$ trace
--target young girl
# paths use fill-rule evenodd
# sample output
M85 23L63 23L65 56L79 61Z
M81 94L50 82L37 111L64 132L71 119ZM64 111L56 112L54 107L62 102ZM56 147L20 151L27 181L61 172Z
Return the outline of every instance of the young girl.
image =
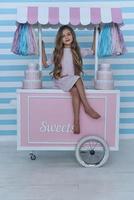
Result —
M80 107L81 102L83 106L86 113L86 114L95 119L101 118L100 117L100 115L92 108L87 100L84 87L83 82L80 75L82 71L82 54L86 55L91 54L91 50L88 50L88 49L83 52L81 52L77 42L76 40L76 36L73 30L70 26L64 25L59 28L56 38L56 43L55 48L53 52L53 57L52 61L54 65L54 69L52 72L55 82L56 86L64 91L69 91L72 97L72 103L74 115L74 130L73 128L74 133L79 134L80 132L80 124L79 119ZM43 47L42 53L43 57L42 59L43 65L47 67L47 66L51 63L46 61L46 57L45 50Z

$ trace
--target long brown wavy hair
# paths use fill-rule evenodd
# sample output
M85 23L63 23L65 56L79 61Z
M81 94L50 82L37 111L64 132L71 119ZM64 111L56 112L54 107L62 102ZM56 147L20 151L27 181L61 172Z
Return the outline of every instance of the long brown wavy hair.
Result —
M79 46L76 40L76 36L75 33L71 27L67 25L64 25L60 27L57 33L55 44L55 48L53 52L53 56L54 70L52 72L53 77L56 79L60 78L61 77L61 73L62 69L61 62L63 54L64 46L62 39L63 35L63 30L67 29L71 32L73 39L71 46L72 55L73 57L73 61L75 73L75 75L80 75L80 73L84 71L82 71L82 66L83 64L81 55Z

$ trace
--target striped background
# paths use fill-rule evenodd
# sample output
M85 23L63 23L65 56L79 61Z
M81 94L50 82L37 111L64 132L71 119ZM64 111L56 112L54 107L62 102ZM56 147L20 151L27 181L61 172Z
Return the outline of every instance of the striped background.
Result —
M10 50L11 48L14 32L16 28L15 21L16 9L18 5L38 5L48 1L38 0L23 0L23 3L18 3L18 1L12 0L13 1L5 0L0 0L0 135L16 135L16 107L15 103L16 95L16 89L21 88L22 82L24 78L24 70L26 70L28 62L37 61L38 56L31 56L25 57L19 56L12 54ZM111 63L114 75L115 84L117 89L121 91L120 123L120 135L134 136L134 2L122 0L123 1L111 1L103 0L105 1L87 0L89 5L93 6L95 1L98 7L105 3L105 5L108 5L112 7L121 7L122 9L124 21L125 24L122 28L127 48L128 51L126 55L118 57L111 57L106 59L107 62ZM86 86L91 87L93 78L94 68L94 58L85 58L84 61L84 69L85 73L83 78ZM92 31L82 30L76 30L78 40L81 47L87 47L91 46L92 38ZM52 51L56 30L43 30L43 37L46 43L46 49L48 57ZM49 87L53 85L48 73L52 70L50 68L43 71L43 82L44 86ZM81 5L79 4L73 1L75 5ZM71 0L68 0L70 6L71 4ZM57 1L60 2L64 5L63 1ZM104 62L105 61L101 59L100 62ZM77 2L81 2L81 0L77 0ZM52 2L57 2L53 0Z

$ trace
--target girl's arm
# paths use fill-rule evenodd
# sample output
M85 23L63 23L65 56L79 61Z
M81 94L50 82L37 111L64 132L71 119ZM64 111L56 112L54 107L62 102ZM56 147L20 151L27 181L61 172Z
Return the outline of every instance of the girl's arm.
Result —
M42 65L46 67L48 67L46 54L45 51L44 47L43 49L42 47Z
M45 50L45 44L43 40L42 42L42 65L46 67L48 67L47 58Z
M45 50L45 44L43 40L42 43L42 65L45 67L50 67L48 66L53 64L53 60L52 55L48 60L47 58Z

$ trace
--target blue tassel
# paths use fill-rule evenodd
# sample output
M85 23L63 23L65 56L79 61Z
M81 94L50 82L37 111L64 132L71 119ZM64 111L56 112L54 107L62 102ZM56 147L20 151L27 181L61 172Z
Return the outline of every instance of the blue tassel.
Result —
M98 55L99 57L110 56L112 55L112 41L111 30L111 26L109 24L105 24L107 25L104 25L101 31L99 36L98 47Z

